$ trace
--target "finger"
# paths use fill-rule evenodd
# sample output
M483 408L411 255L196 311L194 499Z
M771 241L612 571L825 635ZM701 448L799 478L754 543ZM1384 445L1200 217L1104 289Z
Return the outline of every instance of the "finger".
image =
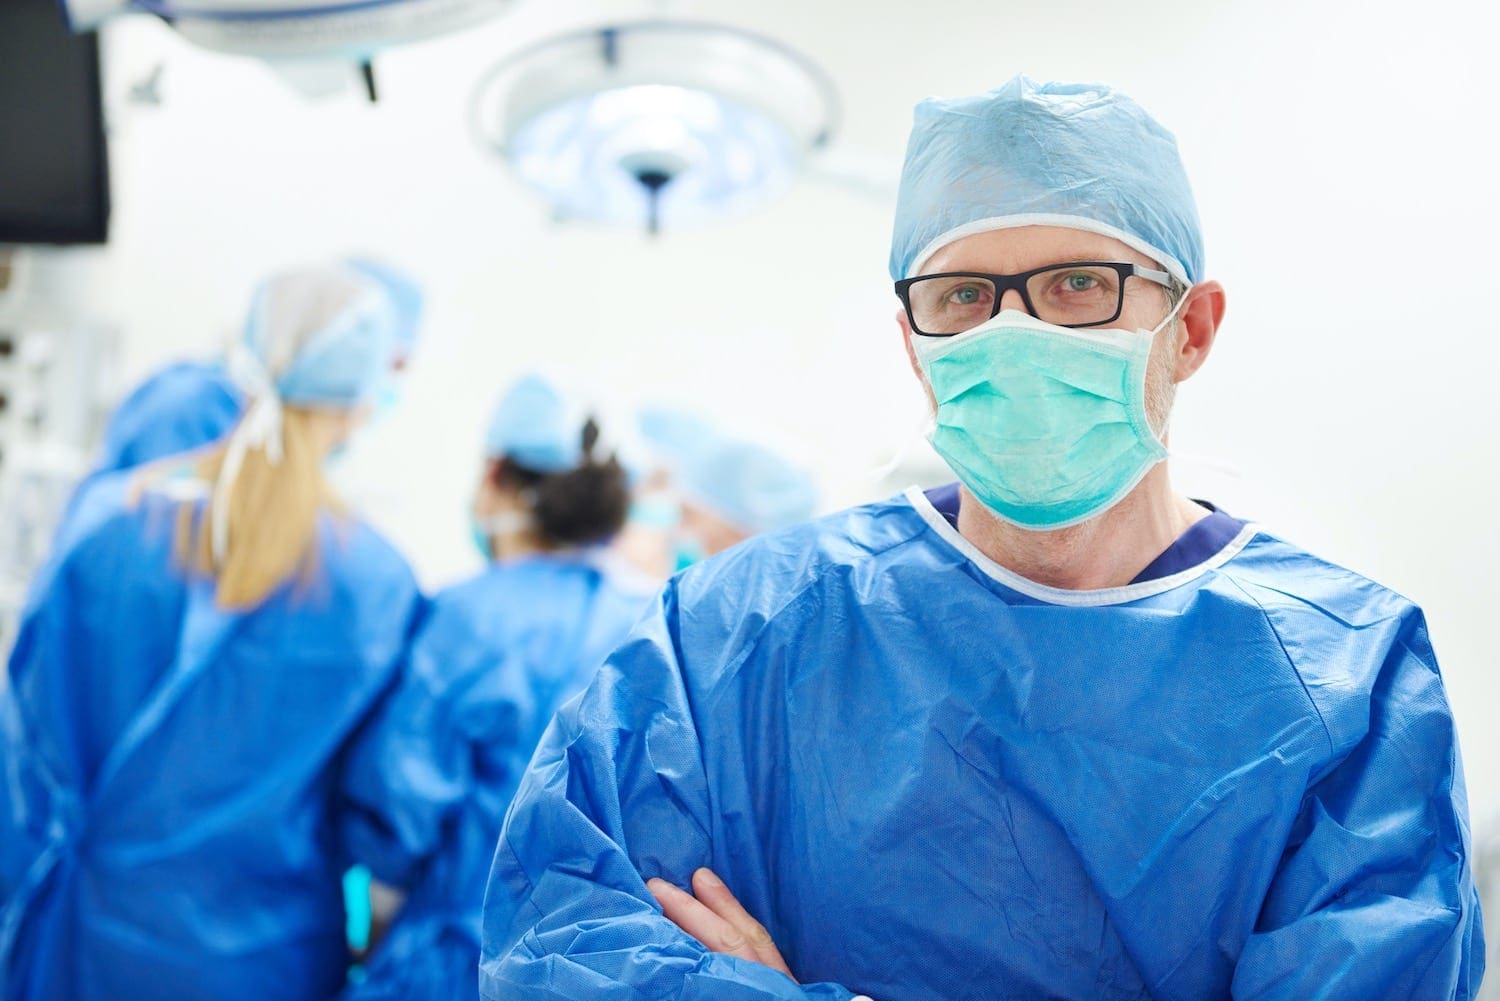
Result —
M647 882L647 886L668 919L711 951L735 955L750 960L759 961L744 935L726 920L720 917L693 896L665 880L655 878Z
M705 867L695 871L692 878L692 886L698 901L718 917L726 922L744 938L750 949L752 958L785 974L795 980L769 933L743 906L712 870Z

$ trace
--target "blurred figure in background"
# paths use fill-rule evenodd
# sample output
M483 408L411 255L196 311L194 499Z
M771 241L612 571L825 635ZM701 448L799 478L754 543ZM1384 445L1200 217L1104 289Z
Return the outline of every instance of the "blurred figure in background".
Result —
M216 359L172 363L145 381L120 404L108 421L95 472L106 472L130 467L208 444L226 435L244 413L251 387L246 386L230 360ZM394 376L405 367L415 347L423 305L421 290L409 277L386 265L357 257L344 264L376 284L388 301L388 309L394 320L390 367ZM384 382L375 403L382 408L393 403L394 379Z
M727 440L713 444L678 469L678 485L683 497L681 531L686 548L680 552L687 564L719 553L755 535L796 524L813 516L817 503L817 491L810 476L770 450L750 442Z
M494 415L472 513L474 539L490 564L478 577L440 592L412 646L402 688L379 715L353 755L348 788L363 809L356 817L355 843L381 881L410 888L410 895L348 998L447 999L476 996L483 894L503 817L537 742L558 706L585 686L611 649L619 644L650 598L608 570L605 547L623 526L629 502L626 475L615 455L604 448L597 422L548 382L529 376L510 389Z
M53 559L36 581L0 698L0 755L6 788L0 816L0 990L5 999L326 998L342 988L347 964L339 886L346 856L336 841L341 792L338 766L346 741L392 681L421 598L403 559L367 526L344 515L324 480L324 462L367 419L387 374L398 327L385 289L354 268L332 267L286 273L266 281L255 294L244 343L250 405L225 441L211 450L171 457L140 469L97 476L82 489Z
M639 432L656 458L656 466L637 488L629 528L620 545L625 559L660 579L758 534L809 519L817 508L817 489L811 477L771 450L757 444L725 436L695 416L677 409L649 408L639 413Z

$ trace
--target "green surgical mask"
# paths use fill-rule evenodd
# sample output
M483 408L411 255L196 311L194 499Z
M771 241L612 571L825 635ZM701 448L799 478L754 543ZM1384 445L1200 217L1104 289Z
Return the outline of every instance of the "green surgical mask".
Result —
M668 531L676 527L681 522L681 504L674 494L664 491L654 490L640 494L633 502L628 516L631 523L644 528Z
M913 349L937 401L937 409L929 440L970 492L1000 518L1029 530L1052 530L1076 524L1101 514L1124 498L1168 452L1148 422L1145 404L1146 373L1154 335L1172 321L1176 308L1152 331L1055 327L1019 311L1005 310L975 329L950 337L912 336Z
M493 559L493 552L491 535L481 520L471 516L470 527L471 540L475 548L487 562Z

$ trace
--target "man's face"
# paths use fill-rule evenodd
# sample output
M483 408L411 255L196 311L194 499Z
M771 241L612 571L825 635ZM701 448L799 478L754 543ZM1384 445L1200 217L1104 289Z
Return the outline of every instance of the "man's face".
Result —
M964 237L939 249L922 267L921 274L966 271L1010 275L1049 265L1080 261L1100 261L1133 263L1161 271L1161 265L1114 238L1075 229L1047 226L1027 226L984 232ZM1164 436L1175 392L1179 329L1175 323L1157 333L1152 349L1146 380L1146 409L1154 431ZM1165 287L1135 276L1127 281L1121 316L1105 326L1130 330L1155 328L1172 308ZM1026 311L1020 293L1010 289L1002 300L1000 308ZM903 311L899 318L908 339L912 336ZM924 378L924 386L935 409L935 402Z

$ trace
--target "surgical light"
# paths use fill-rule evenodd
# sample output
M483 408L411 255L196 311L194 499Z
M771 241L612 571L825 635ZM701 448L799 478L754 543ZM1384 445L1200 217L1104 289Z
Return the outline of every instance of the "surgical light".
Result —
M191 41L209 49L277 61L331 58L363 60L385 46L429 38L470 27L507 9L514 0L60 0L74 30L90 30L112 15L134 12L156 14Z
M827 145L836 125L837 101L830 81L816 66L776 42L725 26L677 21L645 21L579 31L549 38L499 63L480 84L474 97L474 125L482 143L505 159L517 176L551 203L558 218L645 226L649 231L698 224L766 204L791 184L807 155Z

